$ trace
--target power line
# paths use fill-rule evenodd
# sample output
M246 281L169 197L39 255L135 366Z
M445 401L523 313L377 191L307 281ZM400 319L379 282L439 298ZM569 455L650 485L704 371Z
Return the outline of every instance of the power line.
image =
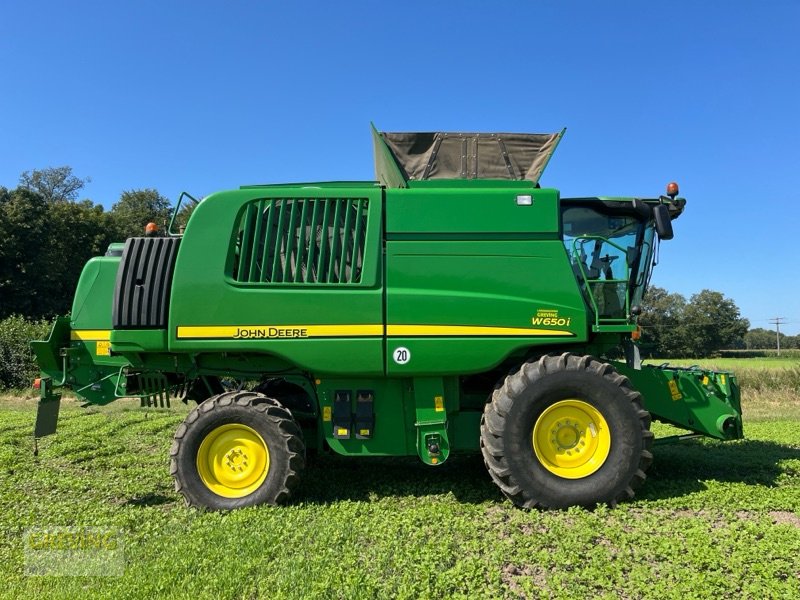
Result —
M780 357L780 325L786 323L786 319L783 317L775 317L769 320L770 323L776 325L777 354Z

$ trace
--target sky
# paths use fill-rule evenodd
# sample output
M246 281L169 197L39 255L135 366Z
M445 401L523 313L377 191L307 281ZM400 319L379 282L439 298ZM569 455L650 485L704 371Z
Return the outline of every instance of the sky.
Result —
M675 239L663 243L652 283L688 297L707 288L733 299L754 327L772 328L771 318L784 317L782 332L800 334L800 245L794 238L800 215L800 1L667 2L493 1L317 2L223 1L49 2L0 0L0 185L16 187L21 171L69 164L79 177L92 177L83 195L109 209L125 189L155 188L173 200L184 190L198 197L252 183L374 179L369 121L384 131L466 131L567 132L540 183L560 189L562 196L658 196L669 181L677 181L688 205L675 225Z

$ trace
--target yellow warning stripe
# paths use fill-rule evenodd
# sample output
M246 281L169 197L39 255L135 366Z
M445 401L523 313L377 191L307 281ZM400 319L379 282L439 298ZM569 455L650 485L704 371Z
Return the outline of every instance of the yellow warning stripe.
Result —
M491 327L485 326L414 325L388 325L386 335L395 337L430 336L522 336L526 337L535 336L574 336L571 331L528 328Z
M72 330L70 333L70 339L74 341L109 341L111 330Z
M229 326L178 326L177 331L177 339L290 339L344 337L375 337L384 335L383 325L373 324L360 325L263 325ZM480 326L440 325L388 325L385 334L391 337L475 336L482 337L537 337L544 336L555 337L574 336L571 331L545 329ZM110 341L110 330L72 330L70 336L72 341Z

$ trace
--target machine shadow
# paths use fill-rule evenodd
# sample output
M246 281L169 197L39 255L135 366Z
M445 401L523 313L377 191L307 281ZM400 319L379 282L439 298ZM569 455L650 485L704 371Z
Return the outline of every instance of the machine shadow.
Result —
M654 461L649 470L647 482L636 494L639 500L652 500L674 498L704 490L708 481L739 483L755 486L776 487L778 478L786 472L780 465L780 461L800 459L800 448L764 441L745 440L738 442L705 443L698 441L690 441L654 448Z
M154 493L150 493L142 496L132 497L122 504L126 506L147 507L158 506L170 504L174 504L181 497L177 496L172 497L162 494Z
M363 458L357 459L324 455L312 458L304 474L304 480L294 501L313 504L327 504L343 500L366 501L388 497L415 498L451 493L460 502L475 504L486 502L503 503L505 499L488 475L480 456L453 456L441 467L424 466L416 457ZM681 497L706 489L706 481L733 482L756 486L774 487L785 470L780 465L780 461L800 459L800 448L769 442L749 441L713 444L691 441L657 447L654 451L655 459L649 470L646 484L637 491L637 500L655 500Z
M481 455L461 456L452 456L442 466L432 467L422 464L417 457L377 457L351 458L324 455L311 458L304 474L303 482L294 502L326 504L344 500L363 501L388 497L422 497L452 493L459 502L478 504L488 501L502 502L503 496L487 474Z

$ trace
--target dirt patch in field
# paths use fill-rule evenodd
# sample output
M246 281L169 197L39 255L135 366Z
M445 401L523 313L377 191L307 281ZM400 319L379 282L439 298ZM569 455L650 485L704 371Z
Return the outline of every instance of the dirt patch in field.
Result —
M538 566L524 565L520 566L509 563L505 563L502 568L501 580L506 584L511 592L520 598L527 598L524 591L517 581L520 579L530 579L536 588L542 589L546 589L547 581L547 571L543 568Z
M769 511L769 515L772 519L774 524L792 525L797 528L800 528L800 516L792 512L786 511Z

